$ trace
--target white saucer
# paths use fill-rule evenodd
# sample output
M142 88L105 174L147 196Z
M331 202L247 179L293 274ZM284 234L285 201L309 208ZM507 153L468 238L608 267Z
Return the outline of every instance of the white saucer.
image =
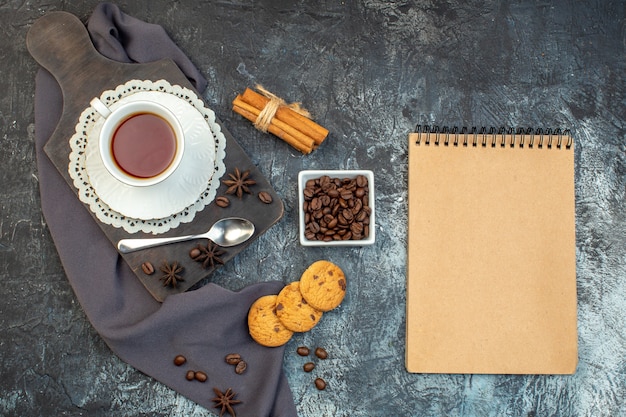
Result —
M215 170L216 147L213 132L200 112L188 102L172 94L156 91L142 91L123 98L111 105L112 109L125 103L137 100L154 100L166 107L178 117L185 133L185 151L180 165L176 171L162 182L152 186L140 187L129 186L115 179L105 168L99 153L97 136L103 123L102 117L96 121L86 145L85 166L89 180L95 192L110 208L127 217L143 220L161 219L180 212L195 202L206 189Z

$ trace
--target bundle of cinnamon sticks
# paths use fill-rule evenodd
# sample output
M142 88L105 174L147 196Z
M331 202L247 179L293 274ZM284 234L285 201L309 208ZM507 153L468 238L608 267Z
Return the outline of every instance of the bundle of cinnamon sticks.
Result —
M266 130L286 142L290 145L304 154L308 154L318 147L325 139L328 134L328 130L286 105L277 105L277 109L263 130ZM233 111L239 114L253 123L257 122L259 116L272 99L271 98L247 88L244 92L236 97L233 102Z

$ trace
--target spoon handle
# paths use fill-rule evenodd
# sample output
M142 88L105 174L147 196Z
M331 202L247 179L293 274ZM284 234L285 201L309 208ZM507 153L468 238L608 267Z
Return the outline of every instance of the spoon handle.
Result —
M159 246L161 245L190 240L203 238L207 238L207 234L201 234L197 235L190 235L174 237L157 238L123 239L119 241L117 247L120 252L124 254L143 249Z

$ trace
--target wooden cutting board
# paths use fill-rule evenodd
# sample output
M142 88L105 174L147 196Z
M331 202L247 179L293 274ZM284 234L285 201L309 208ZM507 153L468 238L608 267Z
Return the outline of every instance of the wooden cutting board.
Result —
M27 34L27 48L35 60L55 77L63 91L64 103L61 119L56 129L44 148L46 153L73 191L77 193L68 171L71 138L82 111L88 107L91 99L130 80L163 80L196 91L172 59L143 64L130 64L113 61L99 54L93 45L85 26L76 16L65 12L52 12L37 20ZM284 212L284 205L270 183L256 167L221 122L217 120L226 139L225 177L236 168L249 171L256 184L252 188L253 194L246 194L241 200L231 195L229 208L220 208L212 202L196 215L192 222L184 224L159 236L176 236L205 232L217 220L224 217L235 216L247 218L254 223L256 231L250 240L236 247L224 248L222 258L225 263L241 252L255 239L266 231L281 218ZM147 289L157 300L162 301L169 295L186 291L211 274L214 268L205 269L189 257L189 251L198 244L207 244L206 239L172 244L121 255ZM184 279L176 289L162 286L158 269L164 260L170 263L178 262L185 268ZM123 229L101 223L85 203L86 208L114 246L120 239L130 237L154 237L150 234L140 233L130 234ZM145 260L151 262L158 271L153 275L145 275L140 267ZM255 195L261 191L266 191L274 198L271 204L263 204ZM224 195L226 187L222 183L217 191L217 196Z

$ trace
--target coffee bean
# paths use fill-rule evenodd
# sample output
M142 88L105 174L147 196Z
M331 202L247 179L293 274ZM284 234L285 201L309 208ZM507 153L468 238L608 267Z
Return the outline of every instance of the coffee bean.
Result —
M327 223L327 227L330 229L334 230L336 227L338 223L338 221L336 217L332 217Z
M308 347L304 346L299 346L296 351L298 355L303 356L308 356L310 352L310 350Z
M191 381L195 379L195 372L193 370L189 370L188 372L187 370L186 376L185 376L187 380Z
M271 195L268 193L264 191L258 193L258 197L260 201L266 204L268 204L272 203L273 199Z
M349 200L353 198L353 193L349 190L345 190L340 193L340 197L347 202Z
M142 263L141 267L143 272L147 275L152 275L155 271L154 267L151 263L146 261L147 262Z
M232 354L230 354L226 355L225 360L229 365L236 365L242 360L240 354L234 353Z
M198 247L191 249L189 253L190 258L194 260L199 257L202 253L202 252Z
M177 355L174 359L174 363L176 366L180 366L186 363L186 358L182 355Z
M199 372L195 372L194 378L198 381L201 382L206 382L208 378L207 374L201 371L197 371Z
M314 211L316 211L320 210L322 206L322 202L318 197L314 197L311 201L310 205L310 209Z
M241 360L236 364L235 369L235 373L240 375L244 373L245 372L247 368L247 363L243 360Z
M327 385L325 381L321 378L316 378L314 382L317 389L319 390L323 390L325 389Z
M362 234L363 230L363 226L364 227L362 223L352 223L350 226L350 230L352 231L353 235L356 234Z
M215 199L215 204L220 207L223 208L225 208L229 206L230 204L230 199L229 201L228 197L223 196L220 196Z
M327 351L323 348L321 347L319 347L315 349L315 355L320 359L327 359L328 355Z
M309 230L315 234L320 232L321 227L320 226L316 221L311 221L308 226Z
M303 369L306 372L310 372L315 368L315 364L312 362L308 362L304 364Z
M361 210L357 215L355 219L358 222L364 222L368 216L368 214L366 210Z

